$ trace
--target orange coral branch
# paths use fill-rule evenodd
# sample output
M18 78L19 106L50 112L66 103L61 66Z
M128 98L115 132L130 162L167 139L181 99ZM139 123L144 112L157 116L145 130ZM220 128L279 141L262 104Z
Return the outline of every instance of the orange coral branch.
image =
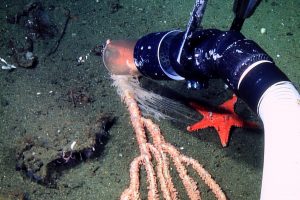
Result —
M139 107L134 97L134 93L124 77L114 76L113 78L120 94L124 101L129 111L132 125L136 136L140 151L140 155L133 160L130 167L130 185L122 194L120 199L125 200L136 200L141 199L139 191L140 183L139 177L141 165L144 165L147 174L148 192L148 200L159 200L157 181L156 175L160 184L160 189L164 198L168 200L174 200L178 199L176 188L175 188L170 174L169 161L168 155L174 164L190 199L195 200L201 200L200 193L197 187L197 183L188 175L187 166L191 165L192 167L213 192L218 200L225 200L226 198L219 185L214 181L209 173L197 161L182 154L172 145L164 140L158 125L154 124L150 119L146 119L142 117ZM147 129L152 138L153 143L149 143L146 138L146 131ZM155 171L152 163L152 159L156 159L156 171Z

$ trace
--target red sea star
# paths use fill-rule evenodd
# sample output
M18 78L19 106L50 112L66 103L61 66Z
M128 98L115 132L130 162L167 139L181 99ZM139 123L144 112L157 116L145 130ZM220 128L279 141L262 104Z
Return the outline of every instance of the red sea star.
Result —
M203 107L202 106L192 102L191 105L198 112L202 115L203 115L203 119L196 123L187 127L187 130L190 132L209 127L214 127L218 133L221 141L222 146L225 147L227 146L229 138L230 130L232 126L237 127L244 127L257 128L258 126L256 123L242 120L235 112L234 110L234 106L237 100L237 98L234 94L233 97L222 104L218 106L218 110L220 110L220 112L212 112L208 111Z

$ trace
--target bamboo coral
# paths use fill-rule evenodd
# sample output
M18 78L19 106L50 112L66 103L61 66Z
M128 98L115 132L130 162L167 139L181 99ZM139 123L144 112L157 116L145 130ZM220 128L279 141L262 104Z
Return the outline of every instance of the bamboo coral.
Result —
M170 174L170 163L169 159L171 159L175 166L190 199L195 200L201 199L200 193L197 187L197 183L193 179L187 172L187 166L191 166L214 193L217 199L223 200L227 198L218 184L214 181L209 173L197 161L182 154L171 144L166 142L160 131L159 126L155 124L149 119L143 118L138 104L135 98L134 91L135 87L139 87L137 83L131 80L132 78L128 76L119 76L113 75L114 84L117 88L119 94L128 108L132 125L136 136L140 151L140 155L133 160L130 167L130 186L121 194L121 199L127 200L133 199L131 200L141 199L139 191L140 184L139 179L140 169L142 164L146 170L148 187L148 199L150 200L159 199L158 188L157 181L160 185L160 189L164 198L168 200L174 199L178 199L178 195ZM149 142L146 137L146 131L148 131L152 138L152 143ZM156 161L155 169L152 163L153 158Z

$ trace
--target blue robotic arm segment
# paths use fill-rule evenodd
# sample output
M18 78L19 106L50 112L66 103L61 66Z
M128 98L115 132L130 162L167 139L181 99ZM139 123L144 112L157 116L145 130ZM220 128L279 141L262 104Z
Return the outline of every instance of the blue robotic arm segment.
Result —
M222 78L233 91L240 97L245 100L254 111L257 111L257 105L262 94L268 87L277 82L284 81L289 81L285 74L280 71L273 62L272 58L258 45L254 41L246 39L240 32L234 31L222 31L214 29L209 29L205 30L200 30L195 32L189 42L182 51L182 55L181 63L177 62L177 54L180 47L180 40L184 32L174 31L159 33L153 33L143 37L138 41L134 51L135 62L138 69L142 74L153 79L165 79L184 80L182 79L197 81L201 83L206 83L209 78Z

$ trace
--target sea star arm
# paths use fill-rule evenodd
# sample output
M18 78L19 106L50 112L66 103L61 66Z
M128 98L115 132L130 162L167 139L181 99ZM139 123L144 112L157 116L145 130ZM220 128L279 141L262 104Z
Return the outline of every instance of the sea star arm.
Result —
M216 130L219 136L222 146L225 147L228 145L229 138L230 134L230 130L232 126L237 127L245 127L256 128L258 127L256 123L252 122L245 121L243 120L235 113L234 108L237 98L234 94L233 97L222 104L218 106L220 112L209 112L205 110L202 106L196 103L191 103L191 106L204 117L202 119L196 123L191 125L186 128L190 132L209 127L214 127Z

